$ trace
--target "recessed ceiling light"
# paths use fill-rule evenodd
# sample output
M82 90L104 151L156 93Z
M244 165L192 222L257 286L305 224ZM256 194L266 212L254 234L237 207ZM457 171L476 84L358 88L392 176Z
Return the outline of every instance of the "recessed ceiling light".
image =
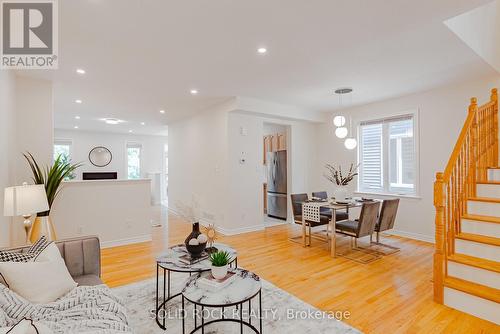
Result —
M113 118L104 118L100 119L100 120L105 122L106 124L115 125L125 122L125 121L119 119Z
M83 69L80 68L76 69L76 71L77 73L82 75L86 73L87 72Z
M142 122L139 124L144 125L145 125L145 122Z
M77 120L80 120L81 117L79 116L75 116L76 121Z
M191 89L190 92L192 95L197 95L198 94L198 90L196 89Z
M74 126L74 129L78 129L79 127L78 126Z
M130 130L127 132L132 133L133 133L133 130Z
M257 49L257 52L260 54L265 54L267 53L267 49L265 47L261 47Z
M84 101L81 101L83 100L77 99L76 98L75 103L80 104Z
M159 112L162 114L166 113L165 112L165 110L160 110Z

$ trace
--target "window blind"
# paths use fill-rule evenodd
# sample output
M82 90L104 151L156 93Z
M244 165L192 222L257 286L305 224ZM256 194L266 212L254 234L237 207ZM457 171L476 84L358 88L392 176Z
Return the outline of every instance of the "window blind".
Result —
M365 191L372 190L379 190L383 188L383 184L382 155L383 151L382 144L382 123L372 123L372 124L361 125L360 132L360 188Z
M359 169L360 173L358 181L358 190L362 192L383 192L399 194L416 194L417 171L416 150L414 131L415 124L413 115L403 115L399 116L360 122L359 129L360 144L358 150L358 154L360 167Z

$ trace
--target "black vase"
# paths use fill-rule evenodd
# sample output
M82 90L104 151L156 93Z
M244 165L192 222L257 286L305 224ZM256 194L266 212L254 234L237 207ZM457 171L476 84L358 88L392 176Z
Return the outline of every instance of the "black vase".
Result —
M196 238L201 234L199 224L198 222L194 223L193 222L193 227L192 231L187 237L185 241L185 245L187 250L191 255L192 257L196 257L201 255L206 246L206 242L202 244L196 245L189 245L189 241L194 238Z

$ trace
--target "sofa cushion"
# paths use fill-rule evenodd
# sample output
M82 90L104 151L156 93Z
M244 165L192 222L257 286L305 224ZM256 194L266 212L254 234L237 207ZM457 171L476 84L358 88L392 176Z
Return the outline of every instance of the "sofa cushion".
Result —
M102 280L96 275L88 274L90 275L83 275L76 277L74 277L75 282L80 286L93 286L103 284Z
M45 303L52 302L61 297L76 287L77 285L70 275L63 261L45 261L43 262L29 262L25 263L19 262L6 262L0 263L0 272L9 288L26 299L33 303Z

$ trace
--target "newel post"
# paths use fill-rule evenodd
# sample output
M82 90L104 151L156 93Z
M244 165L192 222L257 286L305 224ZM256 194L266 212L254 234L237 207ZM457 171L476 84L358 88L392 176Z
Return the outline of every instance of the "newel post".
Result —
M443 173L439 172L436 175L436 180L434 184L434 205L436 210L435 221L435 246L433 275L434 277L434 301L443 305L444 299L444 285L445 265L446 239L446 235L444 211L444 188Z

